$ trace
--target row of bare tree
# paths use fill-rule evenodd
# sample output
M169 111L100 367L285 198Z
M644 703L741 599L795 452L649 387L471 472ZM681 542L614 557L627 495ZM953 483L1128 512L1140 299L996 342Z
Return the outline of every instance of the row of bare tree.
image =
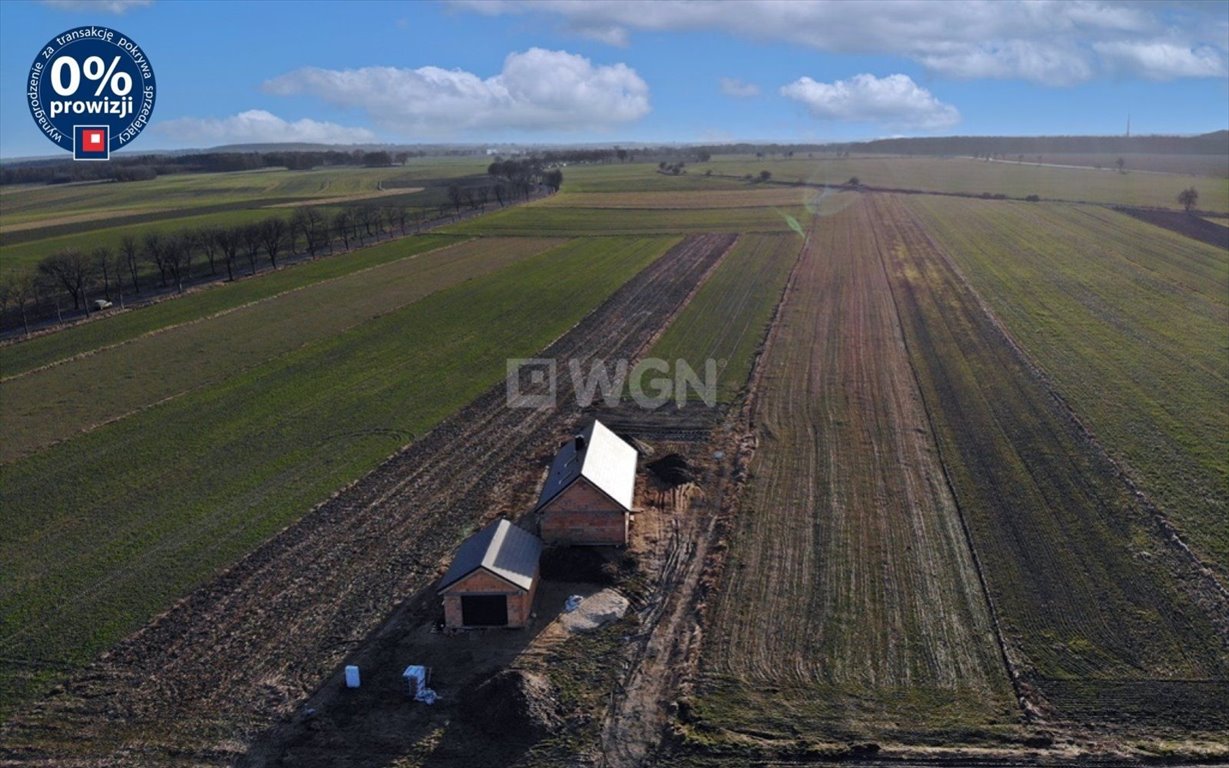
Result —
M501 208L519 197L527 200L544 187L557 192L562 182L562 171L544 169L541 159L498 161L488 169L492 184L448 187L447 201L434 208L410 208L402 205L342 207L331 214L318 207L298 207L290 217L275 216L253 223L185 229L170 233L155 229L122 238L117 249L100 246L88 252L70 248L46 256L32 272L11 273L0 281L0 331L18 321L28 336L31 322L51 318L62 323L67 298L76 313L90 314L99 298L123 307L126 297L143 296L151 292L181 292L195 280L217 280L224 269L227 281L234 281L238 269L255 275L263 258L276 271L279 257L301 253L313 258L326 249L331 254L338 245L345 251L390 233L418 232L429 218L459 216L463 207L482 211L493 198Z
M255 274L264 262L277 270L280 258L301 252L313 258L322 252L361 246L385 234L417 231L437 210L400 206L363 206L343 208L330 215L316 206L297 208L290 217L276 216L246 224L185 229L174 232L151 230L140 236L124 235L116 249L104 245L88 251L71 247L46 256L32 271L9 273L0 283L0 318L12 317L28 335L31 321L53 317L61 322L68 301L75 311L90 314L99 298L122 305L126 298L173 290L180 293L194 280L217 279L223 270L227 280L235 280L237 270ZM438 215L449 215L448 207L442 205Z

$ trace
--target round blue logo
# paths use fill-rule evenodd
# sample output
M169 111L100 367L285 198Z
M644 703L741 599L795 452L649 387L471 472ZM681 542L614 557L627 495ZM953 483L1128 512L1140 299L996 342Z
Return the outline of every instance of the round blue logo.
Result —
M29 73L27 95L30 111L41 132L60 147L72 152L76 160L108 160L111 151L126 147L146 126L152 114L155 98L154 72L144 51L130 38L107 27L89 26L69 30L49 41L35 58Z

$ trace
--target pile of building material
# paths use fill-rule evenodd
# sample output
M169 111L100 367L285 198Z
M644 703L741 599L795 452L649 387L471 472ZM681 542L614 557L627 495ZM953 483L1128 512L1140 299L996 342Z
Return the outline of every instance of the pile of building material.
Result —
M565 628L572 632L584 632L591 631L622 618L629 607L628 599L613 589L605 589L580 601L574 610L562 614L559 620Z

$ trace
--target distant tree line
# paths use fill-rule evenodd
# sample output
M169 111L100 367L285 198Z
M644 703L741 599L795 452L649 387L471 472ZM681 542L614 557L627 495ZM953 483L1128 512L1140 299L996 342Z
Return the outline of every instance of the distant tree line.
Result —
M264 265L276 270L288 255L302 254L311 257L367 245L383 236L418 232L430 220L459 216L463 209L480 211L493 201L501 207L544 191L558 191L564 178L560 168L549 168L542 157L520 159L498 160L489 166L489 179L449 185L445 202L429 207L358 205L331 210L310 206L298 207L290 216L274 216L257 222L189 228L168 232L152 229L140 235L125 235L116 248L101 246L89 251L76 248L64 249L45 256L33 271L9 273L0 283L0 323L5 331L18 324L28 335L30 323L51 318L61 321L66 310L90 315L99 299L122 307L126 301L154 293L182 292L194 282L256 274Z
M150 155L117 157L105 162L80 163L69 160L30 161L6 164L0 168L0 184L36 183L53 184L86 181L138 181L176 173L210 173L255 170L266 168L286 168L292 170L308 170L313 168L343 166L380 167L405 164L411 157L426 156L424 151L356 150L350 151L281 151L259 152L226 151L171 155Z
M57 251L43 258L33 271L13 272L0 281L0 314L8 328L18 323L27 334L31 322L52 318L60 321L67 310L89 315L100 298L121 307L127 301L153 293L182 292L194 281L224 279L231 281L243 274L254 275L264 264L276 270L287 255L304 254L310 257L367 244L384 235L417 231L433 214L447 215L447 211L391 206L344 207L331 214L318 207L301 207L288 217L278 216L245 224L184 229L173 232L150 230L140 236L125 235L116 248L100 246L91 250L72 248Z

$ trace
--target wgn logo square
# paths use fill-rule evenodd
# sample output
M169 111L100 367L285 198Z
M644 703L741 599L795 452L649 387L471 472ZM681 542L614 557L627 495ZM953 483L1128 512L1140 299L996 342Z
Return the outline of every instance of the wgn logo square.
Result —
M530 358L532 359L507 359L506 394L506 402L509 407L541 410L553 408L556 403L556 386L557 368L555 359Z

